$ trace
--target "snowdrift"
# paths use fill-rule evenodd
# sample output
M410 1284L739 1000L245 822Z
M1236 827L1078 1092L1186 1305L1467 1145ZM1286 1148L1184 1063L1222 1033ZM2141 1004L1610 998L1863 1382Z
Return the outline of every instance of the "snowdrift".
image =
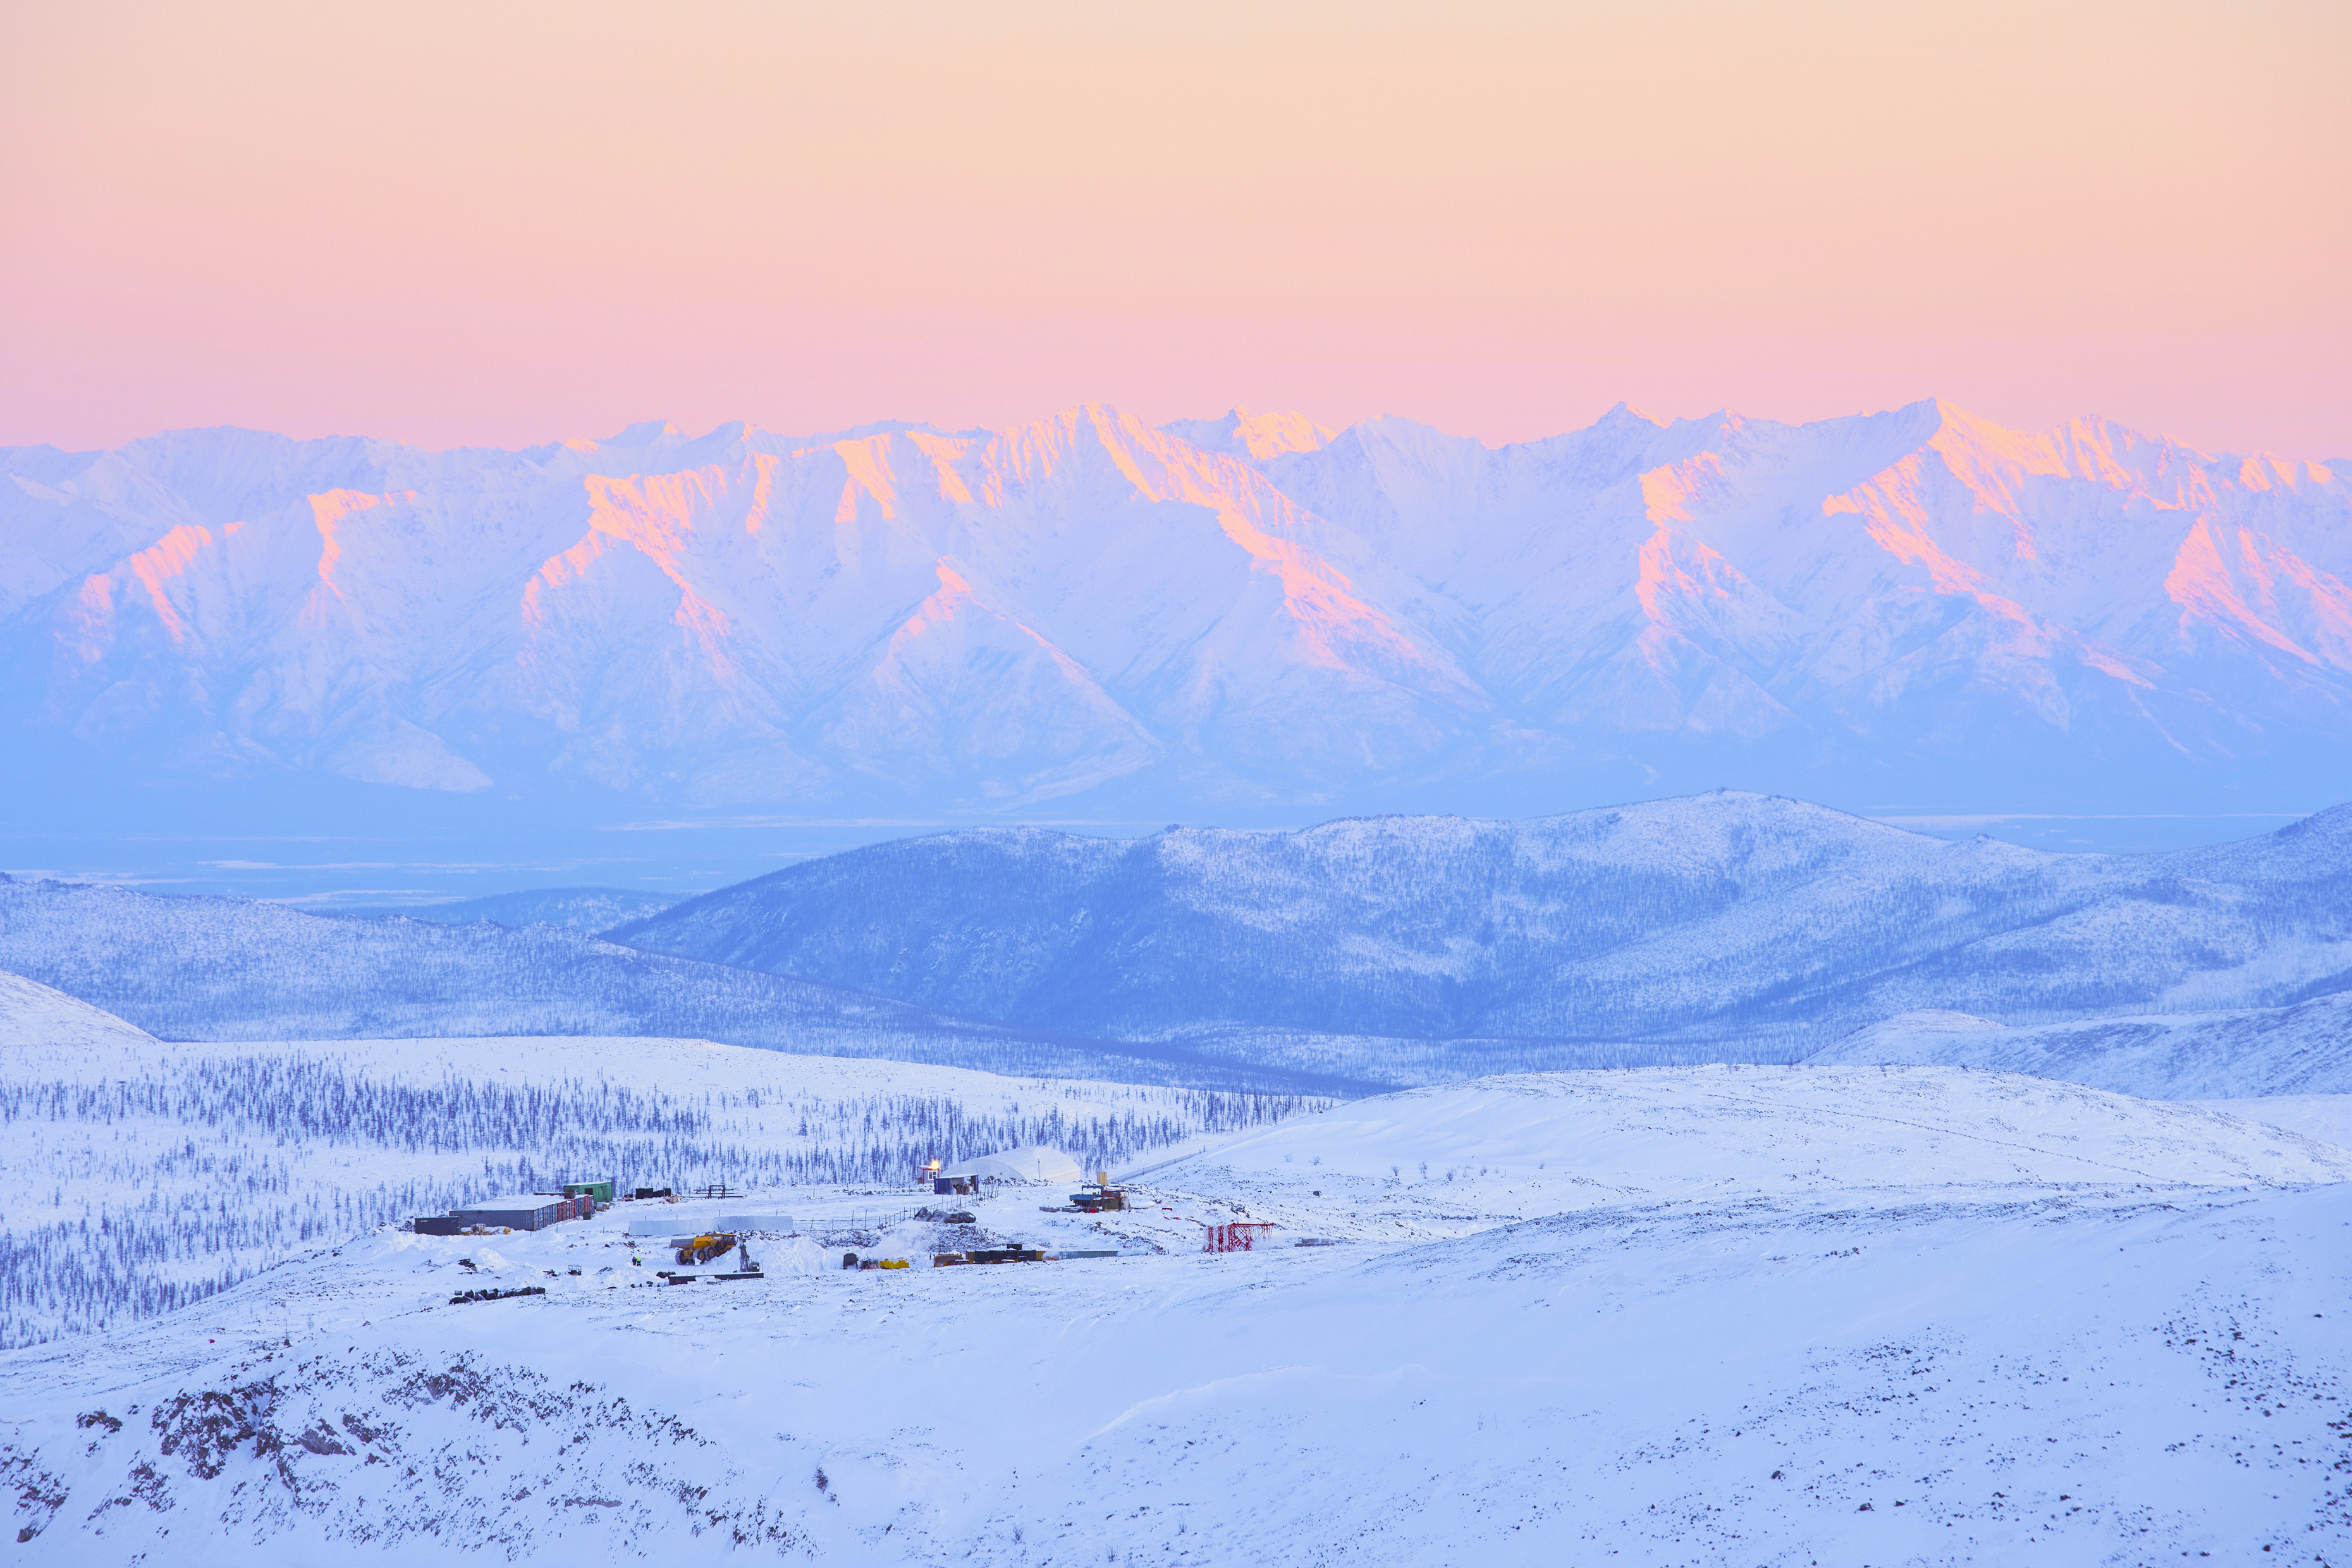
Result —
M941 1175L954 1177L979 1177L1024 1182L1066 1184L1085 1180L1085 1173L1079 1163L1063 1151L1042 1145L1031 1145L961 1160L942 1169Z

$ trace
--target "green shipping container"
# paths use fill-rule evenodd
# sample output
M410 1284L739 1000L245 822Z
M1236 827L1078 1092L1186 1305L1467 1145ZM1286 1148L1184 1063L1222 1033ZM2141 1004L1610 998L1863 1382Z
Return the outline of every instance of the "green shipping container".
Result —
M615 1183L610 1178L564 1184L561 1190L566 1195L590 1194L598 1204L609 1204L614 1201Z

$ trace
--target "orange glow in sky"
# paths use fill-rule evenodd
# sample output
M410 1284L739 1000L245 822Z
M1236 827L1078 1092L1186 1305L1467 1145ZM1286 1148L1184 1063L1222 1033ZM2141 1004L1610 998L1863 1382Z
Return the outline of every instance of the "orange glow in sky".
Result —
M898 0L815 7L776 1L72 4L1 13L0 443L112 444L163 427L212 424L501 446L610 432L643 417L816 433L888 416L993 427L1099 399L1152 420L1294 408L1328 426L1390 411L1497 441L1580 426L1622 398L1661 416L1728 407L1789 420L1945 397L2016 427L2095 413L2204 447L2352 458L2352 7L2331 4L1777 4L1437 5Z

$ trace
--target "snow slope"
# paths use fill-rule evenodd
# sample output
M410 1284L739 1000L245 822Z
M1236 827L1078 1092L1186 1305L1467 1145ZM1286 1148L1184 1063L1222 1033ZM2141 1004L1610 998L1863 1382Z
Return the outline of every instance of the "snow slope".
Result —
M762 1284L640 1289L617 1219L492 1239L371 1236L301 1259L153 1324L0 1357L0 1406L26 1562L307 1563L359 1547L387 1563L445 1561L453 1540L518 1561L786 1560L979 1564L1676 1562L1700 1563L2331 1561L2352 1524L2340 1479L2352 1372L2349 1156L2195 1110L1950 1068L1756 1069L1617 1075L1618 1087L1507 1081L1415 1092L1237 1140L1204 1170L1304 1205L1285 1152L1381 1177L1417 1153L1504 1163L1565 1152L1598 1190L1563 1211L1423 1236L1365 1224L1349 1245L985 1268L803 1273L790 1251ZM1170 1209L1248 1200L1188 1191L1181 1165L1149 1177L1137 1226L1181 1232ZM528 1285L545 1296L452 1307L452 1290ZM1352 1196L1316 1213L1326 1235L1348 1225Z
M2352 1148L2352 1092L2308 1095L2279 1095L2251 1099L2225 1099L2194 1101L2200 1108L2287 1130L2320 1141Z
M1014 1026L1207 1043L1224 1028L1430 1039L1778 1044L1782 1060L1813 1052L1859 1026L1917 1008L1955 1009L2022 1023L2112 1014L2281 1005L2352 985L2352 807L2338 807L2263 837L2166 856L2057 856L1990 840L1948 843L1788 798L1724 792L1515 822L1428 816L1349 819L1293 832L1174 828L1138 840L1094 839L1034 828L975 830L859 847L709 893L609 934L644 949L817 980ZM1368 1049L1357 1075L1412 1081ZM1469 1076L1432 1063L1412 1077Z
M1240 1203L1251 1215L1297 1227L1320 1212L1324 1226L1423 1237L1608 1205L1748 1197L1826 1199L1894 1191L1915 1196L1960 1190L1984 1199L2003 1189L2050 1191L2081 1187L2275 1184L2352 1181L2352 1149L2206 1109L2157 1102L2012 1074L1938 1068L1819 1068L1722 1066L1507 1076L1358 1100L1153 1164L1141 1173L1151 1183Z
M127 1052L151 1058L159 1046L152 1035L112 1015L50 987L9 972L0 970L0 1053L5 1053L10 1072L23 1071L37 1060L44 1068L77 1057L119 1057Z
M1332 434L1296 416L1235 414L1157 428L1097 404L992 434L895 424L833 437L788 437L734 423L694 437L663 422L520 451L424 452L394 442L218 429L168 432L108 452L0 451L0 708L18 733L130 773L269 778L286 770L449 794L586 784L687 805L780 801L1003 807L1108 790L1149 806L1328 802L1402 787L1519 791L1516 810L1577 776L1714 782L1729 764L1916 795L1996 796L2023 778L2130 787L2151 801L2339 774L2352 743L2352 499L2340 466L2199 452L2095 419L2025 434L1930 401L1797 426L1726 414L1662 425L1620 407L1586 430L1496 449L1392 417Z
M2073 1023L2005 1027L1967 1014L1927 1010L1906 1013L1864 1028L1808 1058L1811 1064L1935 1063L1964 1065L2074 1081L2154 1098L2203 1100L2283 1095L2352 1094L2352 995L2337 993L2284 1007L2104 1018Z

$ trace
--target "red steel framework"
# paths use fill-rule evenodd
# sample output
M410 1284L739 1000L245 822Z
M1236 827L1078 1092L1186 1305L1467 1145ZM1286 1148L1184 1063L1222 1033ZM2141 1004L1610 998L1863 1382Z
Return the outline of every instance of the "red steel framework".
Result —
M1255 1243L1274 1228L1272 1223L1230 1223L1206 1226L1208 1234L1204 1250L1213 1253L1254 1250Z

